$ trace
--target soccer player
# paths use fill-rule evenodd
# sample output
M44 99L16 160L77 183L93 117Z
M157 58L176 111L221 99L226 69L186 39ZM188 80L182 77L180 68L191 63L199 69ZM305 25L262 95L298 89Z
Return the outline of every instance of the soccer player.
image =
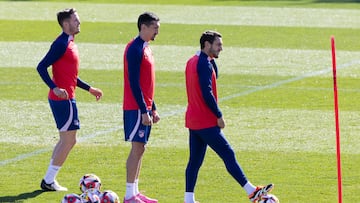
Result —
M216 82L218 70L215 60L219 55L222 50L222 37L220 33L213 31L205 31L200 38L200 46L201 50L193 56L187 61L185 73L186 81L186 87L188 102L185 118L185 125L189 130L189 144L190 156L185 173L186 181L186 189L184 197L185 203L195 203L195 199L194 190L199 170L203 162L206 152L208 146L214 150L224 162L227 170L246 192L251 202L256 202L264 195L271 191L274 185L270 184L266 186L254 186L248 181L242 169L236 159L235 154L222 131L225 126L225 122L221 111L217 102L217 89Z
M75 97L75 88L79 87L89 92L96 97L96 101L101 98L103 93L100 89L92 87L78 77L79 63L79 58L77 46L74 42L74 36L80 32L80 19L74 7L69 9L65 9L57 13L58 22L63 31L52 44L48 52L37 66L37 70L42 79L50 89L48 95L48 99L59 133L59 140L54 148L48 169L45 176L41 182L40 187L46 191L67 191L67 188L61 186L55 179L61 167L65 161L72 148L76 142L76 131L80 128ZM48 66L52 66L52 80L47 70Z
M131 142L131 149L126 164L127 177L126 178L126 193L124 199L124 203L156 203L159 201L147 197L139 192L138 184L143 155L145 150L145 146L149 139L152 124L158 122L160 118L156 110L156 106L154 101L155 81L155 67L153 55L148 43L154 40L159 31L160 24L159 19L154 13L146 12L139 16L137 24L139 32L138 36L136 37L127 44L124 54L124 86L123 109L124 130L125 136L125 141Z

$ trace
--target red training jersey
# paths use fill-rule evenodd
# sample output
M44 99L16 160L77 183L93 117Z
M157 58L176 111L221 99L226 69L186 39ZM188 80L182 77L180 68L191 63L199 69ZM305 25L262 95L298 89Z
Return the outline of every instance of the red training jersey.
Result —
M69 99L75 98L75 91L77 84L78 73L79 67L79 58L77 45L74 42L72 36L69 36L69 41L65 52L62 57L53 64L52 65L52 70L53 80L57 87L61 88L66 89L67 93L68 93ZM54 94L54 93L51 89L49 92L49 99L54 100L62 100Z
M127 44L124 54L124 91L123 106L123 110L136 110L140 109L141 113L145 113L147 110L151 110L154 101L155 83L155 63L153 55L148 43L144 41L138 36Z
M208 68L207 64L210 63L208 58L204 53L195 55L187 61L185 73L186 81L186 90L188 99L188 103L185 116L185 126L190 129L195 130L203 129L211 127L217 126L217 117L215 113L210 109L203 96L201 89L198 72L198 68ZM211 80L211 85L210 90L215 98L216 102L217 100L216 77L215 71L211 67L211 72L208 79ZM201 56L202 62L200 66L199 60Z

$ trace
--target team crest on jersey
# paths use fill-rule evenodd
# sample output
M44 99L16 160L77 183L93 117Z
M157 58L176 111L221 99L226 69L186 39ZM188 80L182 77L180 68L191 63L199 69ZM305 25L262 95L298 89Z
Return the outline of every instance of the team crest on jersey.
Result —
M138 134L140 138L142 138L146 135L145 134L144 130L139 130Z

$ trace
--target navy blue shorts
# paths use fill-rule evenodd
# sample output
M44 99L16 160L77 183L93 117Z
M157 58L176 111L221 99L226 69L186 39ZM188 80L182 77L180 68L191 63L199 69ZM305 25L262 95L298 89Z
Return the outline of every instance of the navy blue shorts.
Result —
M75 99L57 101L49 99L50 108L51 108L57 127L61 133L62 132L80 129L80 123L79 121L77 108Z
M125 141L147 143L149 139L151 130L151 126L146 126L142 124L141 114L140 110L124 110L123 113L124 130L125 136Z

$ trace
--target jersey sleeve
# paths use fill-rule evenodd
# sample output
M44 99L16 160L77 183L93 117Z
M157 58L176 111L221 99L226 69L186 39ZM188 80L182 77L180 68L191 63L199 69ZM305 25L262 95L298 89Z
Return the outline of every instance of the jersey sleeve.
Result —
M78 77L77 80L77 86L81 88L82 89L89 91L90 87L90 85L86 83L86 82L82 80Z
M155 101L153 101L152 104L152 111L156 111L157 108L156 107Z
M140 69L142 58L142 50L131 47L128 51L126 57L127 57L128 65L129 81L131 90L134 97L139 107L142 114L147 112L147 110L142 91L140 87Z
M212 88L212 74L213 68L207 61L203 60L199 60L199 63L197 69L200 84L201 92L206 104L210 109L216 116L217 118L221 118L222 114L217 104L217 102L213 93Z
M214 59L213 58L210 62L212 65L216 75L216 78L218 78L218 68L216 63Z
M56 87L56 85L52 80L47 70L47 68L57 61L59 59L60 59L65 52L67 47L67 44L62 42L58 40L55 40L51 46L49 50L45 56L40 62L37 67L37 70L39 74L42 79L47 85L50 89L52 89Z

